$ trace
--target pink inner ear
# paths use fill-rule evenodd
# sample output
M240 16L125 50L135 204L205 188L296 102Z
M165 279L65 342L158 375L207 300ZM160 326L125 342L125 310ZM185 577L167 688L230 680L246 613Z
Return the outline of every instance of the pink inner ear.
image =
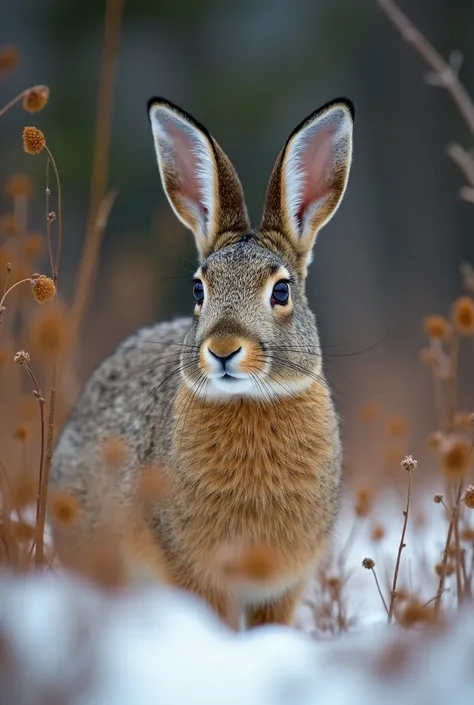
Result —
M166 126L166 130L171 140L173 145L171 149L175 163L175 172L179 177L182 196L198 208L205 215L207 215L207 207L204 205L198 177L199 167L195 152L196 146L191 137L171 123Z
M333 139L336 129L329 127L317 129L313 135L308 137L299 147L299 154L297 158L297 169L301 176L301 184L298 189L299 193L297 209L294 215L299 226L303 223L308 211L316 204L327 196L330 188L330 183L327 177L330 172L330 167L332 163L331 152L333 145Z

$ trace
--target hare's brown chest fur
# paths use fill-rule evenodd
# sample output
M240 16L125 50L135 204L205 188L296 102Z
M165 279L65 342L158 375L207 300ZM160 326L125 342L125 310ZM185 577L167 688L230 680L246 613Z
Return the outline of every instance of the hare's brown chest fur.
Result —
M232 400L228 403L212 403L194 399L188 414L177 411L174 438L173 489L169 509L174 535L179 545L181 555L194 564L199 572L205 569L219 544L240 543L249 546L262 543L277 550L288 576L304 572L314 561L332 524L338 507L339 467L339 451L337 431L332 406L327 391L316 383L300 396L266 404L249 400ZM176 399L175 410L183 409L188 392L184 391Z

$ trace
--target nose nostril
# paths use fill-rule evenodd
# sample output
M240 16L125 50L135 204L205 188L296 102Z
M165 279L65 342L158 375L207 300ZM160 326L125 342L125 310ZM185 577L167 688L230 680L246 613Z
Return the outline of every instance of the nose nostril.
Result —
M216 353L209 347L208 346L208 350L211 355L216 359L224 363L228 361L234 357L240 352L242 348L240 347L237 349L226 355L220 355Z

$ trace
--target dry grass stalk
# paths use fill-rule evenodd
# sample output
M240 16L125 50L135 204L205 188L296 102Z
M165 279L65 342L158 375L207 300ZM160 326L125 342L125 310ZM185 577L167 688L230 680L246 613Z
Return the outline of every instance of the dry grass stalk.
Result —
M474 103L465 87L459 78L460 57L459 53L453 54L448 64L393 0L376 0L380 6L401 34L404 40L412 46L424 60L433 72L428 78L428 82L444 88L448 91L471 133L474 134ZM460 168L469 183L469 187L464 187L459 194L468 201L474 202L474 161L472 155L460 146L452 143L447 149L448 154Z
M391 590L387 621L389 625L392 622L397 594L397 584L401 560L402 552L406 545L405 540L406 531L408 520L411 496L411 476L417 465L417 461L412 458L412 456L406 456L400 465L408 472L408 481L407 498L405 508L403 512L404 519L401 537L398 550L392 585Z
M105 33L98 92L98 103L89 209L84 250L78 273L73 313L73 327L75 338L82 321L96 268L103 233L107 219L115 198L115 194L106 195L108 176L108 164L114 89L123 10L123 0L107 0L105 24Z

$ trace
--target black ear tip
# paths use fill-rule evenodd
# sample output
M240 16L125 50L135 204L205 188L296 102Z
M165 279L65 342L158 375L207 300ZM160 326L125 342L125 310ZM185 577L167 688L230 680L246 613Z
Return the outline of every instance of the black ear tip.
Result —
M352 100L348 98L344 97L340 97L331 101L322 109L327 108L338 105L343 105L349 112L353 123L355 120L355 106Z
M172 108L176 107L166 99L162 97L156 96L152 96L147 102L147 114L150 115L150 112L153 106L158 105L165 105Z

